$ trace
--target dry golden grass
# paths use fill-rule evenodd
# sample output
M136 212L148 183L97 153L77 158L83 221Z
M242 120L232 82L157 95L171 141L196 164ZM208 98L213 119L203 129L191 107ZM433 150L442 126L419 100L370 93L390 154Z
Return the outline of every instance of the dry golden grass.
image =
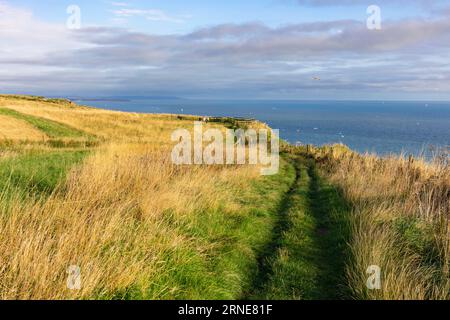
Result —
M216 243L201 241L185 231L196 222L198 212L242 212L247 209L237 196L252 184L259 172L255 166L174 166L169 159L173 144L170 140L172 131L182 128L192 129L195 117L179 120L177 116L136 114L102 110L67 104L0 96L0 107L62 123L98 137L100 144L84 162L73 169L50 196L4 199L5 195L0 191L0 299L70 299L120 298L132 288L142 293L132 295L145 298L176 297L181 289L169 281L179 265L189 263L189 252L194 252L207 262ZM372 155L360 156L340 146L312 150L318 162L329 179L340 188L354 209L351 218L353 234L351 248L353 259L347 270L354 297L365 299L449 299L450 286L448 270L449 246L450 171L447 156L433 163L399 157L379 158ZM0 151L0 159L39 148L45 151L53 146L32 144L33 127L31 131L19 132L31 143ZM383 275L382 290L368 290L366 269L372 265L380 265ZM73 264L81 267L82 290L67 290L67 268ZM398 230L398 225L403 219L414 222L413 237ZM434 248L437 254L430 263L425 252L410 241L426 244L425 249ZM1 129L11 122L10 118L0 116ZM8 132L27 127L20 120L15 127L9 127ZM205 124L205 129L212 127L225 128L219 124ZM256 195L252 195L255 202L263 200ZM164 284L153 285L161 278ZM265 124L253 123L258 128Z
M352 218L353 239L350 245L354 261L347 269L351 285L356 298L375 299L450 299L450 285L448 269L450 257L449 247L450 231L450 171L448 155L444 154L432 162L399 156L380 158L374 155L358 155L341 146L315 150L316 157L332 181L340 187L345 197L354 207ZM365 285L368 277L365 270L373 264L381 267L383 279L381 290L368 290ZM400 232L397 226L403 221L413 221L406 231ZM431 262L429 256L435 249L436 253Z
M227 212L239 212L244 206L234 197L259 176L258 168L254 166L174 166L170 159L173 143L170 139L173 130L181 128L193 129L193 120L179 120L174 116L145 115L109 111L37 101L0 97L0 107L59 122L95 135L104 139L97 149L82 163L72 170L67 180L62 182L51 195L40 198L32 196L24 200L19 198L3 199L0 191L0 299L75 299L114 298L132 288L142 291L142 297L155 298L175 296L178 288L169 284L161 289L163 293L154 293L149 296L147 290L155 281L172 272L173 266L168 266L168 256L186 263L186 258L176 255L184 249L203 255L206 262L212 244L206 244L188 236L180 229L182 220L184 228L196 219L196 213L206 210L216 210L225 203ZM81 267L82 290L69 290L66 285L68 277L67 270L73 264ZM219 125L209 124L204 127L223 127Z
M109 297L138 283L143 291L152 283L152 278L156 273L160 276L169 271L166 267L167 252L188 246L199 252L206 252L208 247L197 246L195 242L179 232L177 226L170 223L169 216L176 221L181 217L185 220L196 212L217 207L219 203L225 201L238 210L240 205L234 201L233 190L240 190L239 185L256 177L257 171L245 167L177 167L172 165L167 153L150 146L114 144L103 148L72 172L68 181L55 191L48 199L39 201L15 201L7 208L2 206L0 214L0 299L49 299ZM66 289L66 269L71 265L79 265L82 271L82 288L79 292Z
M37 129L36 129L24 121L13 118L8 116L0 115L0 139L15 140L43 141L47 138L46 135Z
M74 105L69 106L61 104L10 98L0 96L0 107L14 110L21 113L51 120L67 125L109 141L150 142L155 145L166 146L171 144L170 135L174 130L181 128L193 129L193 120L199 120L199 117L186 117L180 120L177 116L171 115L161 115L130 113L105 110ZM205 129L210 128L223 128L223 125L210 123L205 125Z

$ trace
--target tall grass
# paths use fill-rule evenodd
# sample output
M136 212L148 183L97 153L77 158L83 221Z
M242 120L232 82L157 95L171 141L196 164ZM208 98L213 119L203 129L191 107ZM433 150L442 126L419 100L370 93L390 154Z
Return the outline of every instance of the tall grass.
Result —
M230 224L239 229L234 218L244 219L239 212L249 213L241 198L236 196L257 176L257 168L241 167L178 167L171 164L168 152L157 150L147 145L115 144L103 148L72 171L66 183L60 185L49 197L31 201L9 201L10 205L0 207L0 298L5 299L123 298L127 297L140 298L209 297L197 291L193 293L184 292L190 287L189 268L197 268L196 260L209 261L213 251L220 241L202 241L191 232L199 232L192 226L201 213L216 210L217 216L222 215L224 226ZM67 269L70 265L80 266L82 273L82 288L78 292L66 289ZM198 278L208 278L206 270L200 269L190 274ZM215 288L210 297L233 297L220 292L223 288ZM243 252L251 255L250 247L246 243L236 242ZM245 234L249 237L255 237L254 232ZM227 237L238 235L228 232Z
M0 139L8 139L17 141L18 140L23 140L42 141L47 138L45 134L24 121L5 116L0 113L0 124L1 122L0 131Z
M447 153L437 157L431 162L410 157L396 156L381 158L371 154L359 155L341 146L319 148L312 151L326 174L335 185L339 186L343 194L353 205L352 223L353 227L353 238L350 244L354 259L348 266L348 278L355 298L368 299L450 299L449 259L450 170ZM368 275L365 270L372 265L379 265L382 271L382 290L369 290L366 285Z
M25 121L48 136L52 138L71 137L71 138L83 136L85 134L80 131L57 122L46 119L41 118L20 113L14 110L9 109L5 108L0 108L0 115L8 116L12 117L16 119Z
M187 116L180 117L173 115L157 115L119 112L72 105L70 108L64 104L44 102L40 100L32 101L0 96L0 112L11 117L16 116L28 121L37 127L39 125L41 131L59 139L70 136L71 140L75 138L88 139L93 136L101 141L142 142L149 142L156 146L171 146L170 135L173 131L182 128L192 129L194 120L198 121L199 117ZM205 130L212 127L224 129L223 123L209 123L205 125Z
M40 142L27 140L2 140L0 147L1 165L5 178L0 194L0 299L113 299L238 298L250 283L253 272L257 266L257 253L270 236L278 203L290 184L293 177L282 175L265 179L259 178L257 166L180 167L172 164L170 157L173 144L170 140L172 131L181 128L193 129L193 120L199 121L197 116L148 115L107 111L44 100L1 96L0 109L4 111L4 121L20 118L49 135L51 130L58 137ZM82 290L69 290L66 285L67 268L74 264L81 268ZM72 169L59 160L70 154L85 154L88 150L90 155L83 162L71 161ZM80 137L66 137L65 128L74 129ZM204 129L214 127L224 129L224 123L206 123ZM44 186L45 194L33 192L36 185ZM96 137L95 143L89 144L92 134Z

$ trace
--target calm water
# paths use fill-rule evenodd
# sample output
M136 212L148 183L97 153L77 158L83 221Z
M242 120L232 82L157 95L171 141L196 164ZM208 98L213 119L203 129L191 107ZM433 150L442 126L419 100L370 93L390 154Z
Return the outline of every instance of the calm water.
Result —
M450 145L450 102L403 102L311 101L225 101L203 100L153 100L137 99L128 101L81 101L80 103L108 109L137 112L154 113L192 114L197 115L247 117L255 118L269 124L272 128L279 129L281 137L293 144L298 143L320 145L341 142L360 152L371 151L381 155L402 152L417 154L423 151L427 152L430 146L436 146L445 147Z

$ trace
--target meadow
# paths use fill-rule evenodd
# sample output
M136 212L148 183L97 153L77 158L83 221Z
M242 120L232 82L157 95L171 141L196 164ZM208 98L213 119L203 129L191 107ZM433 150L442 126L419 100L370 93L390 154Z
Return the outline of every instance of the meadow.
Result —
M448 300L450 296L449 256L450 226L450 173L448 152L444 151L437 154L431 162L409 156L393 156L381 158L369 154L361 155L355 153L343 146L317 149L312 152L325 177L338 188L343 196L352 208L349 218L351 234L349 245L351 257L346 270L347 280L353 296L362 299ZM366 270L370 265L377 265L382 271L381 290L369 290L365 285L367 277Z
M192 129L196 116L160 115L117 112L76 105L66 100L24 96L0 96L0 299L445 299L449 299L449 227L450 173L447 155L441 155L431 163L418 159L399 157L379 158L373 155L359 155L342 146L318 148L283 145L281 167L278 175L261 177L258 166L247 165L217 166L175 166L171 160L171 132L181 128ZM382 271L382 289L373 291L367 288L367 267L378 264ZM205 128L262 127L258 122L243 124L234 119L218 119L205 124ZM81 288L75 291L67 287L69 266L79 266L81 273Z

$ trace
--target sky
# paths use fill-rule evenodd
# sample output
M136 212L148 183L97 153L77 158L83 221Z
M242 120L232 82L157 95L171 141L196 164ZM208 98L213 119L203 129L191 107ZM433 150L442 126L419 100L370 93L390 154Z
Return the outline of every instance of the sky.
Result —
M0 0L0 93L17 93L53 96L76 96L91 97L114 96L169 96L189 98L224 99L413 100L450 100L450 0L238 0L219 1L211 0L116 0L70 0L20 0L10 1ZM378 17L367 8L374 4L380 9ZM372 22L375 16L379 28L369 28L367 21Z

